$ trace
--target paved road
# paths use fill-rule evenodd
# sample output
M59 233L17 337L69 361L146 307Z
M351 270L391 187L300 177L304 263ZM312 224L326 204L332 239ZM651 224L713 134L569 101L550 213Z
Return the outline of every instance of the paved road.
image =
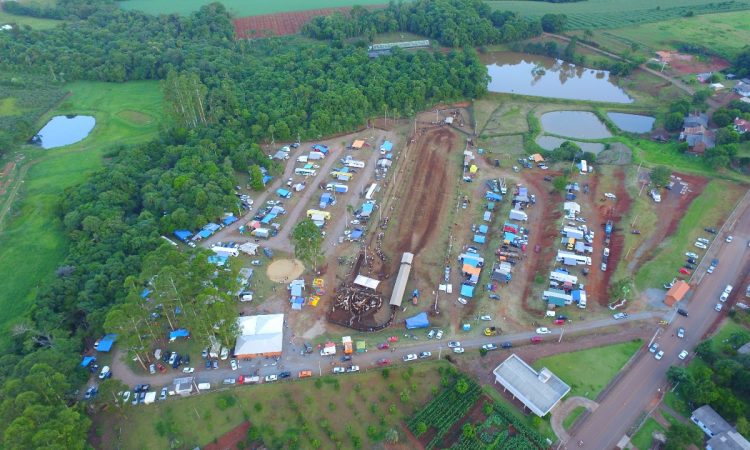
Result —
M684 364L676 356L684 349L691 351L701 340L719 314L713 309L727 283L735 287L721 314L726 314L730 303L744 297L745 286L740 284L750 270L750 202L746 194L745 200L711 246L708 253L716 253L721 262L713 274L704 276L688 301L679 306L688 310L690 317L681 317L672 310L671 323L654 339L665 353L662 361L657 361L651 353L644 352L604 398L596 412L591 415L579 426L569 442L569 448L578 448L577 442L583 441L583 448L600 450L613 448L644 411L656 404L667 386L666 372L670 365ZM686 339L677 339L676 332L680 326L686 329ZM731 233L734 237L733 243L724 243L724 237ZM706 257L698 270L705 270L710 258Z

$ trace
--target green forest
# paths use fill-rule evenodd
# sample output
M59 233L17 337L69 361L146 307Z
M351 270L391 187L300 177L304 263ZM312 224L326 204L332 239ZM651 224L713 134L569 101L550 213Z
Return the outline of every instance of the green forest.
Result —
M138 315L138 327L130 330L122 317L133 317L134 300L146 281L156 275L206 272L206 264L195 265L197 252L177 255L158 237L177 228L194 228L238 208L234 194L235 174L256 164L277 171L256 143L266 139L316 138L355 129L385 109L407 117L437 102L481 96L486 90L487 73L474 50L395 52L387 58L370 59L363 45L312 43L295 38L235 41L229 14L220 4L209 5L189 17L155 16L118 9L114 3L85 0L63 0L52 6L3 3L7 12L68 20L65 25L41 32L24 26L0 35L0 54L6 74L17 74L0 80L21 98L36 96L37 109L6 123L15 132L3 134L3 150L11 149L32 137L37 117L65 93L65 83L77 80L108 81L159 80L172 119L155 140L142 144L117 146L106 154L105 166L80 185L68 188L60 198L58 212L69 241L69 254L49 284L40 286L32 309L15 327L0 368L0 430L3 448L85 448L90 421L77 393L89 374L79 366L81 352L107 329L143 338L143 329L169 318ZM212 287L191 285L189 279L180 279L181 288L203 298L230 290L226 281L216 280ZM467 13L451 19L460 27L468 30L476 16ZM221 321L228 311L217 304L209 316ZM162 289L161 299L166 303L181 301ZM159 268L153 261L171 261ZM137 343L125 343L137 353ZM417 18L417 10L405 17Z

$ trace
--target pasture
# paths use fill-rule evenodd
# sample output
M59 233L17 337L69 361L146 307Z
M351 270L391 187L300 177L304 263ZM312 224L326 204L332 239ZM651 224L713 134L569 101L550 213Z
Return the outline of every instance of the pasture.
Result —
M387 4L386 0L278 0L274 2L259 2L243 0L222 0L221 3L236 17L252 16L327 8L348 7L356 5L368 5ZM182 0L178 2L171 0L129 0L118 2L123 9L138 10L151 14L169 14L174 13L182 15L187 15L214 1L211 0Z
M491 0L486 2L494 9L514 11L532 17L540 17L546 13L563 14L568 15L568 28L573 29L593 29L604 28L608 29L624 27L642 23L658 22L665 20L679 18L690 12L695 15L707 14L750 9L750 0L738 0L733 2L709 3L702 0L664 0L656 3L650 0L632 0L625 2L618 0L591 0L573 3L554 3L518 0Z
M158 118L163 116L161 93L157 82L135 82L120 84L89 82L78 82L65 86L72 94L35 124L38 130L52 115L67 114L92 114L98 122L89 137L76 144L51 150L43 150L39 147L25 146L20 153L6 156L18 162L14 179L1 199L3 212L10 211L0 226L0 272L13 275L0 278L0 327L5 327L24 313L35 297L38 287L54 276L54 271L64 259L67 252L67 244L57 207L64 190L85 180L87 174L101 167L103 154L114 145L143 141L155 135L159 124ZM133 123L123 111L139 111L138 121Z

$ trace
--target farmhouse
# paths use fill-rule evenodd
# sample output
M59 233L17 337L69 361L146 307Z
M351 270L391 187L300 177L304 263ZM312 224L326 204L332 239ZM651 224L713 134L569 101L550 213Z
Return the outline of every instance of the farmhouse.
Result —
M550 412L570 390L571 388L548 369L543 368L538 372L531 367L515 354L511 354L508 358L493 370L495 377L495 383L501 384L506 391L510 391L513 397L521 401L523 405L541 418Z
M713 148L715 145L715 135L713 131L708 129L708 117L704 114L691 114L684 119L682 132L680 134L679 139L687 142L689 150L693 153L699 154L704 153L707 148Z
M684 297L690 289L689 284L682 280L678 280L669 290L666 295L664 301L667 306L672 306L683 299Z
M741 134L742 134L746 133L750 131L750 121L745 120L738 117L734 119L733 126L734 130Z
M750 442L741 435L736 430L731 430L729 431L723 432L716 435L709 440L706 445L706 450L746 450L750 449Z
M712 437L721 433L733 430L733 427L728 423L709 405L704 405L693 411L690 418L704 433L710 437Z
M284 321L284 314L271 314L269 315L241 316L237 319L237 323L240 333L236 340L234 352L236 358L244 359L267 356L280 356L282 352Z

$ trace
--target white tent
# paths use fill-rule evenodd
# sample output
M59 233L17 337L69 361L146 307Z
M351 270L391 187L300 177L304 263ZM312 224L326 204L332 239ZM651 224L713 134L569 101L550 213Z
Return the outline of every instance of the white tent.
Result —
M259 245L254 243L249 242L242 244L239 248L240 251L249 255L256 255L259 247Z
M354 281L354 284L368 288L373 290L377 289L380 281L378 280L363 276L358 274Z
M282 351L283 340L284 318L284 314L270 314L266 315L245 316L237 318L237 322L240 333L237 338L234 353L237 358L251 358L261 356L279 356Z

